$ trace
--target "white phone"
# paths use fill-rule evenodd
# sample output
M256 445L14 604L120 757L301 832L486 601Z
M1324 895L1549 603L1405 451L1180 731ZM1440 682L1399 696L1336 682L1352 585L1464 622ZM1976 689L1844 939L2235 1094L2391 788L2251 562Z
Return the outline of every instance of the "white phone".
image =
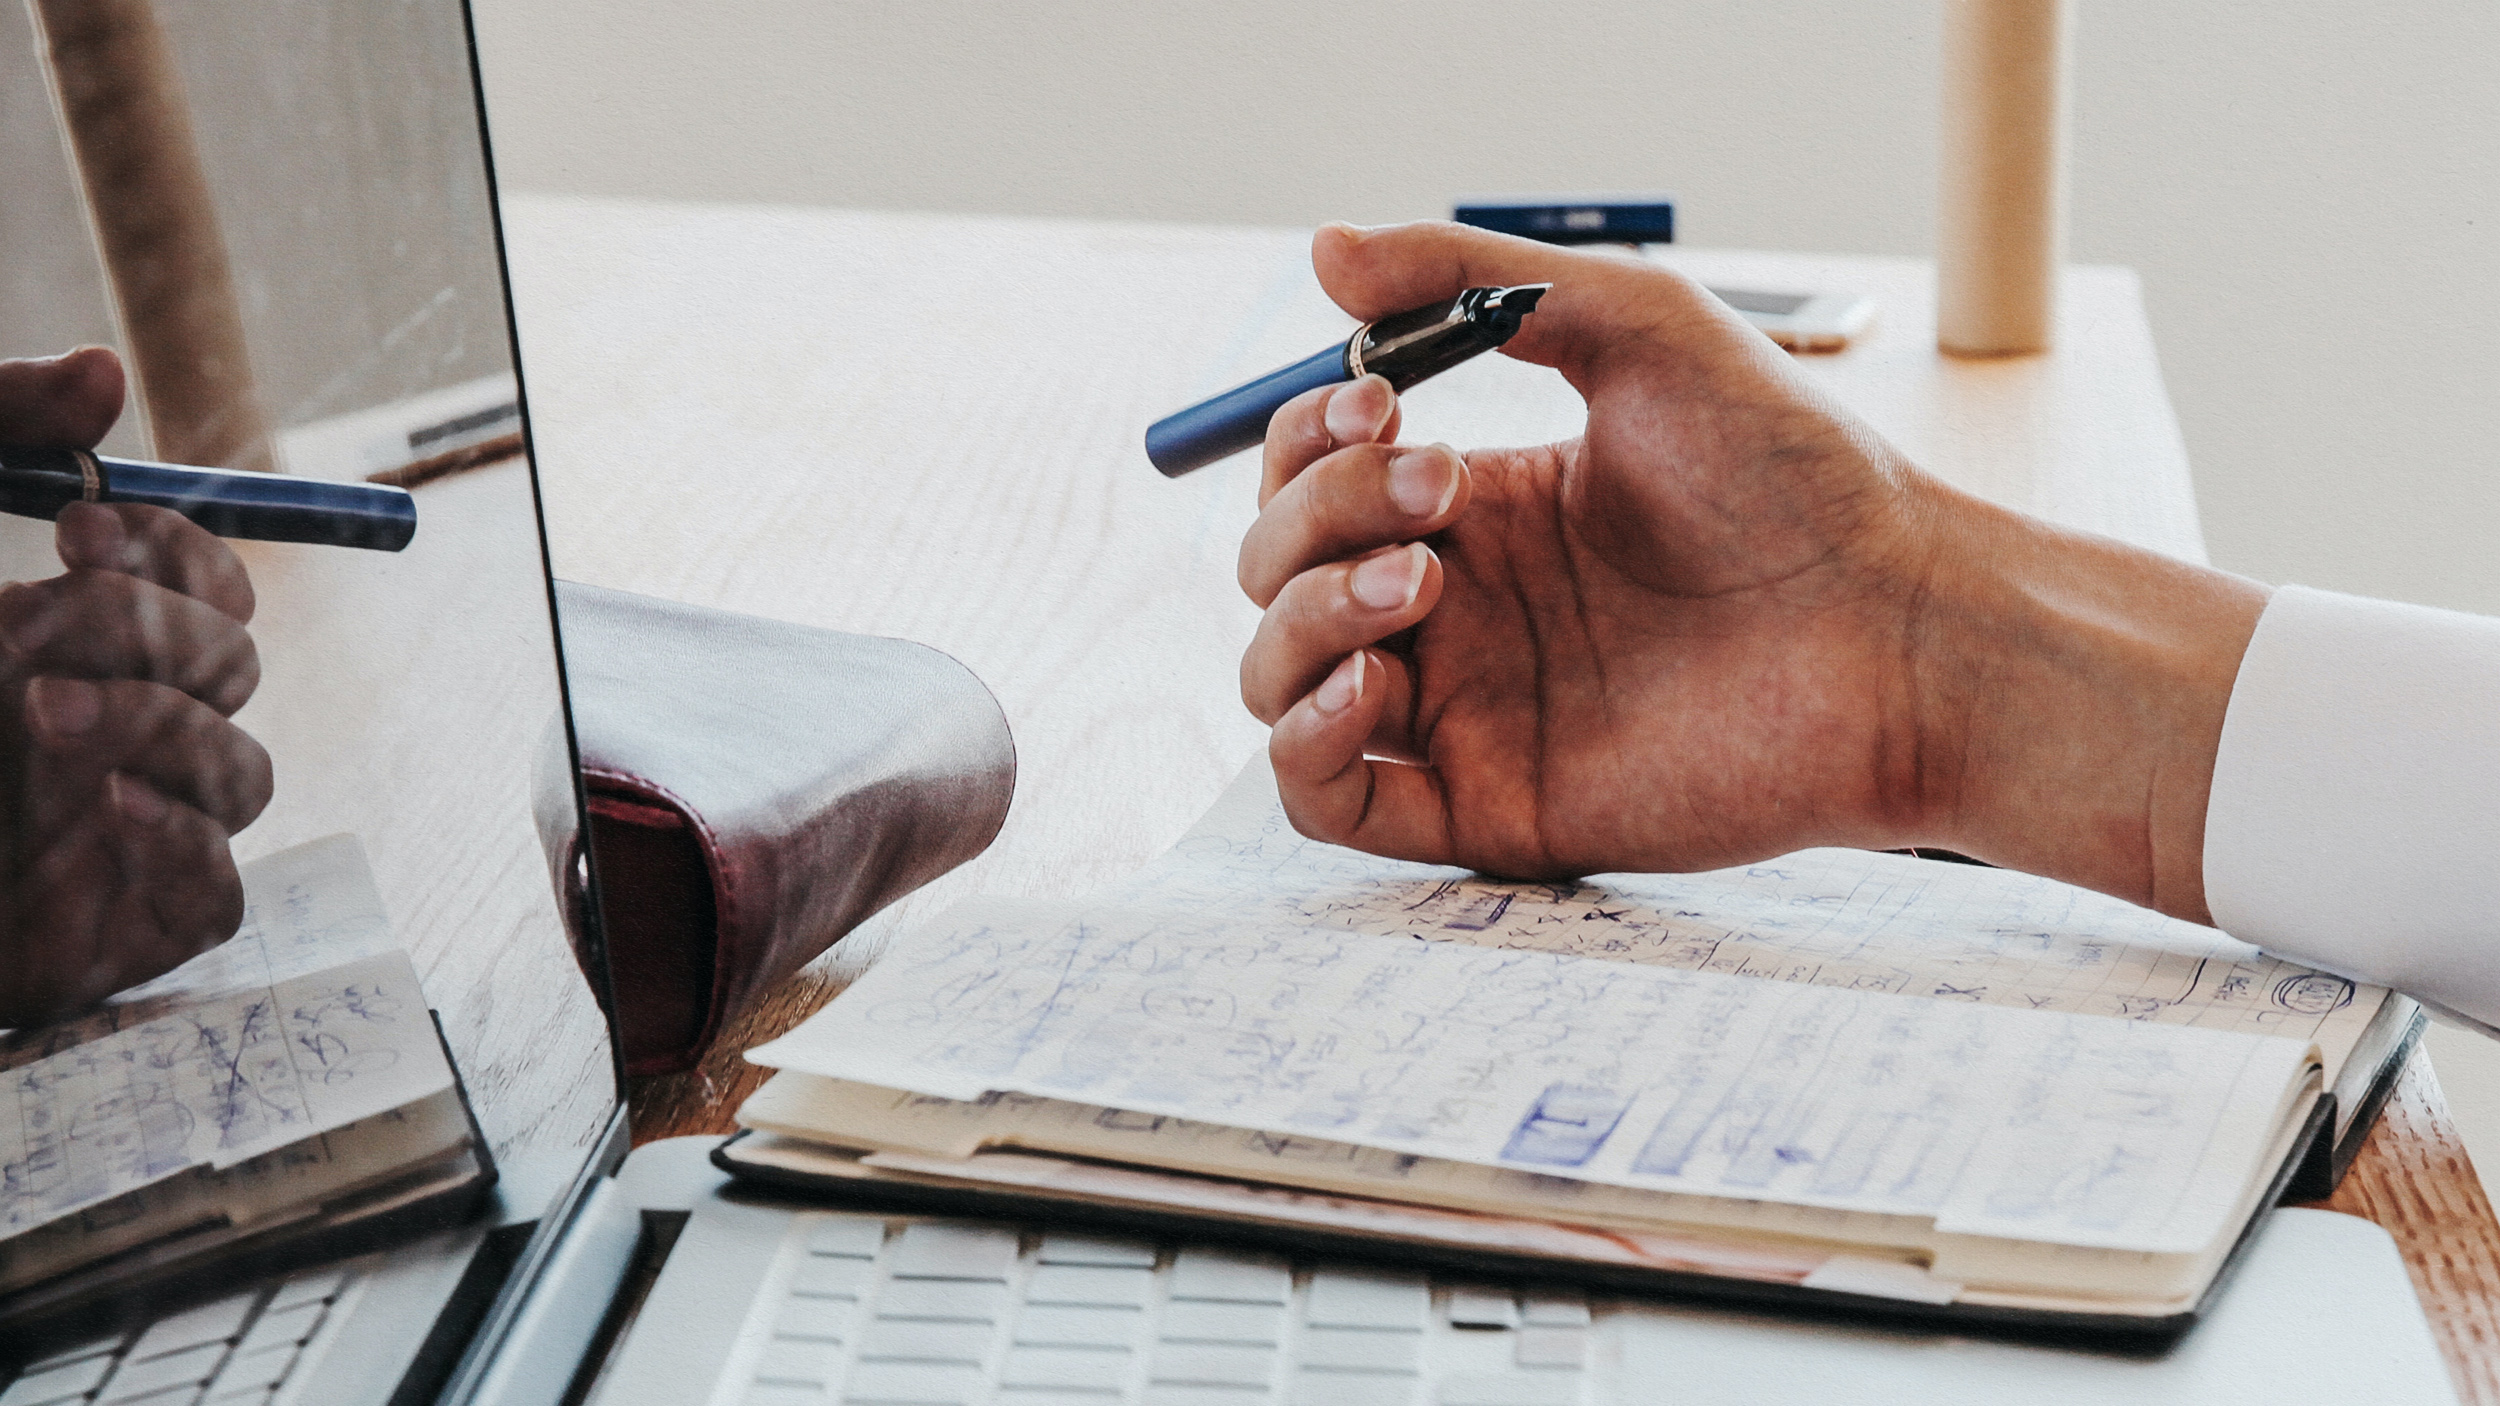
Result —
M1775 343L1794 352L1828 352L1842 349L1872 321L1875 300L1861 294L1776 291L1712 287L1707 290L1769 336Z

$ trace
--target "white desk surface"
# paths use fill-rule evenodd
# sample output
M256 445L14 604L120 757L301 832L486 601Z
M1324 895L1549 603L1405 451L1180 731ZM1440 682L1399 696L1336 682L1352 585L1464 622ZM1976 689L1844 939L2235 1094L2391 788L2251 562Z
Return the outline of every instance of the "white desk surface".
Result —
M1257 615L1233 584L1235 549L1256 508L1252 455L1167 482L1142 457L1142 429L1165 412L1341 338L1351 325L1316 290L1302 232L702 205L507 194L503 207L554 565L559 577L805 624L913 639L953 653L998 694L1017 739L1021 779L1009 821L988 853L878 916L729 1032L700 1071L637 1091L637 1138L719 1130L759 1073L737 1057L819 1006L899 928L971 893L1070 897L1135 869L1177 837L1266 736L1237 702L1237 662ZM1667 257L1709 281L1864 290L1879 299L1878 324L1856 349L1800 364L1930 471L1999 502L2192 559L2204 555L2188 472L2132 274L2118 269L2075 269L2064 286L2062 347L2050 358L1962 363L1933 352L1929 269L1918 261L1677 250ZM2500 1341L2500 1234L2419 1062L2347 1188L2396 1234L2418 1281L2436 1289L2434 1326L2472 1400L2500 1401L2500 1373L2477 1352ZM1420 388L1408 399L1407 434L1461 445L1532 442L1574 432L1577 399L1553 374L1491 355Z

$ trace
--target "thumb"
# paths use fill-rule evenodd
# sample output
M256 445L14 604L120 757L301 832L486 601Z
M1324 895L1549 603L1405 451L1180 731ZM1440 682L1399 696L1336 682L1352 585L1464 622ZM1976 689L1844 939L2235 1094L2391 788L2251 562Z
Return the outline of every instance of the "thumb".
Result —
M1545 282L1554 285L1503 349L1511 357L1560 369L1577 385L1607 360L1663 355L1754 355L1751 330L1692 280L1641 258L1560 247L1447 222L1421 222L1369 229L1339 223L1323 226L1313 237L1313 265L1324 291L1352 316L1367 320L1452 297L1468 287Z
M0 444L87 448L100 441L120 414L127 385L120 358L110 348L90 345L55 357L0 360Z

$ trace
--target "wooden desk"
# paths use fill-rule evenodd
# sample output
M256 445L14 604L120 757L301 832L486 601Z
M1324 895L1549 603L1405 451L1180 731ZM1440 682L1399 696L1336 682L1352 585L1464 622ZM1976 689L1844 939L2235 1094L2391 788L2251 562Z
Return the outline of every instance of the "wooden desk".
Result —
M1234 550L1254 511L1255 467L1245 458L1169 483L1144 463L1138 436L1156 415L1342 336L1349 325L1315 290L1300 233L512 197L504 204L556 573L570 579L837 629L904 636L949 650L998 692L1019 742L1020 793L990 852L879 917L733 1030L699 1072L636 1090L638 1137L730 1129L729 1112L759 1079L737 1052L785 1029L829 998L897 930L969 893L1069 897L1136 868L1175 839L1265 736L1236 700L1236 663L1257 616L1233 585ZM1676 262L1706 277L1762 286L1843 286L1878 296L1881 323L1857 350L1805 362L1809 373L1936 473L1997 500L2194 559L2204 555L2186 465L2131 274L2078 269L2065 290L2066 346L2051 359L1953 364L1932 354L1930 272L1921 262L1676 251ZM2388 1225L2403 1247L2469 1400L2500 1403L2500 1377L2476 1356L2499 1344L2500 1234L2421 1060L2335 1205ZM1489 356L1418 390L1407 405L1409 436L1465 444L1529 442L1575 430L1577 401L1552 374Z

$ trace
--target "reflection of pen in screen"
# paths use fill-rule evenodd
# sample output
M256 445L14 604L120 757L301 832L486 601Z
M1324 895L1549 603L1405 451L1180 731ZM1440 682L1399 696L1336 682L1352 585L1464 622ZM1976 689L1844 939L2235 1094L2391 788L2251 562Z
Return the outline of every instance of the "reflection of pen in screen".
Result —
M221 471L114 458L75 449L0 446L0 512L48 520L71 502L142 503L171 509L218 536L399 551L409 543L417 526L412 495L399 488L298 478L269 473Z
M1379 374L1400 392L1507 341L1552 285L1542 284L1469 288L1453 299L1387 316L1358 328L1346 342L1163 418L1148 429L1145 442L1150 461L1166 476L1177 477L1262 442L1273 414L1295 396L1316 388Z

